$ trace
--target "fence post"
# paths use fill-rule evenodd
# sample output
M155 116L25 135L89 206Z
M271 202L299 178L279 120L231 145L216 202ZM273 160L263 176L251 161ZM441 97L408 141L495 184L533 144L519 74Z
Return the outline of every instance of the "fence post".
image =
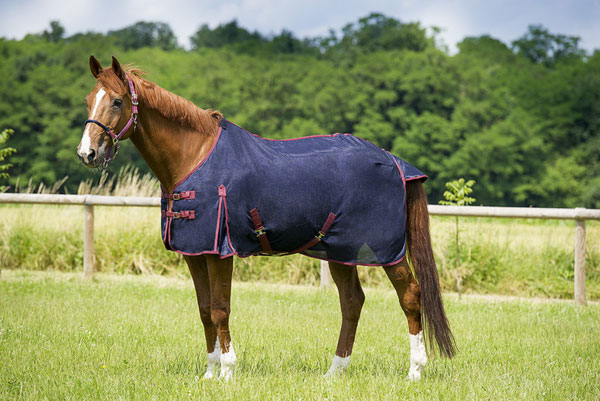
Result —
M84 246L83 269L84 278L90 278L95 271L94 260L95 262L94 249L94 206L89 204L84 204Z
M331 271L330 273L328 262L321 259L320 264L320 286L323 287L330 287L332 282Z
M586 237L586 221L583 219L575 219L575 232L574 255L574 297L577 304L586 305L586 291L585 287L586 275L585 269Z

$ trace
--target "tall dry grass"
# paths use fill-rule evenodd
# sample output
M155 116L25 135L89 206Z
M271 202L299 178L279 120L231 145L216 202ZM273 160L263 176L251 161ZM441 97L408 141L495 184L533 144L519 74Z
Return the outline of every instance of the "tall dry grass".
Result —
M460 218L460 263L458 271L455 266L454 218L432 217L431 228L434 248L442 285L445 290L454 290L457 271L461 276L465 292L493 293L516 295L528 295L570 298L573 294L573 261L574 225L572 221L466 218ZM82 241L83 209L76 206L4 205L0 207L0 268L73 271L82 269ZM100 271L143 274L188 275L187 268L179 255L165 250L160 237L160 210L156 208L95 207L95 246L97 267ZM243 281L253 280L297 284L317 284L319 280L319 261L298 255L286 257L255 257L236 260L235 279ZM115 195L158 196L159 184L151 175L142 175L135 169L123 168L115 177L101 176L97 185L89 181L81 184L77 193ZM600 224L588 221L587 238L587 290L589 298L600 299ZM359 268L359 274L364 284L371 287L390 286L381 268Z

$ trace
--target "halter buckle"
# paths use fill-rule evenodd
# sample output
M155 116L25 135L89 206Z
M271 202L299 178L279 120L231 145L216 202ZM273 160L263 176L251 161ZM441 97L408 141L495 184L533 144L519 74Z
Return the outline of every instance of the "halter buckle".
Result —
M138 98L137 93L133 93L135 94L132 94L132 104L136 106L140 103L138 103Z
M179 219L181 217L181 213L179 212L173 212L173 218L175 219Z

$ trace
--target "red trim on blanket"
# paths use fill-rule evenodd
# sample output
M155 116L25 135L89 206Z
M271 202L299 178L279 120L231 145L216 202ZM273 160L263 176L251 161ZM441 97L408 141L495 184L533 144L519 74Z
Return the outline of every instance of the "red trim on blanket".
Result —
M174 186L173 191L201 166L203 165L212 153L218 142L220 138L222 131L222 127L219 127L218 134L217 132L216 139L211 148L205 157L201 160L199 164L195 167L183 178L177 182Z
M230 236L230 232L228 222L228 207L226 197L224 197L225 215L225 223L226 227L227 237L229 244L229 245L233 252L232 255L237 253L231 240ZM226 189L222 184L221 186L224 192L223 193L225 194Z
M219 234L220 229L221 215L222 211L223 197L219 197L218 209L218 213L216 226L214 243L213 250L214 252L218 252L217 250Z
M425 174L421 175L412 177L409 177L404 180L408 181L411 181L419 179L428 178L430 178L426 175Z
M396 265L401 262L405 259L406 255L390 263L382 264L383 263L363 264L359 264L347 262L344 262L332 259L323 258L316 256L308 254L304 252L299 252L308 257L312 258L349 266L391 266ZM205 251L197 253L191 253L177 250L173 250L173 252L188 256L210 255L219 254L219 252L211 251ZM240 258L245 258L253 256L257 256L261 253L254 253L246 255L239 255L236 251L226 255L220 255L220 259L224 259L229 257L236 256Z

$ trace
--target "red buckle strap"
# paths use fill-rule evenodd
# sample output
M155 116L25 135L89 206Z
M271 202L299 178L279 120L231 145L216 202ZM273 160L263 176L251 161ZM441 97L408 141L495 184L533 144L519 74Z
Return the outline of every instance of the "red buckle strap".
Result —
M183 192L168 194L164 193L160 196L164 199L172 199L175 201L180 200L191 199L195 199L195 191L181 191Z
M334 213L330 213L326 221L321 229L316 236L315 236L307 243L293 251L288 254L292 254L302 252L311 248L321 241L321 239L325 236L327 232L330 228L336 216Z
M263 253L271 255L273 254L273 251L268 240L266 233L264 230L264 226L261 220L256 207L249 212L249 213L255 228L255 232L260 243Z
M162 218L171 217L174 219L186 219L190 220L195 219L195 211L193 210L182 210L184 211L177 212L165 211L161 211L161 214Z

